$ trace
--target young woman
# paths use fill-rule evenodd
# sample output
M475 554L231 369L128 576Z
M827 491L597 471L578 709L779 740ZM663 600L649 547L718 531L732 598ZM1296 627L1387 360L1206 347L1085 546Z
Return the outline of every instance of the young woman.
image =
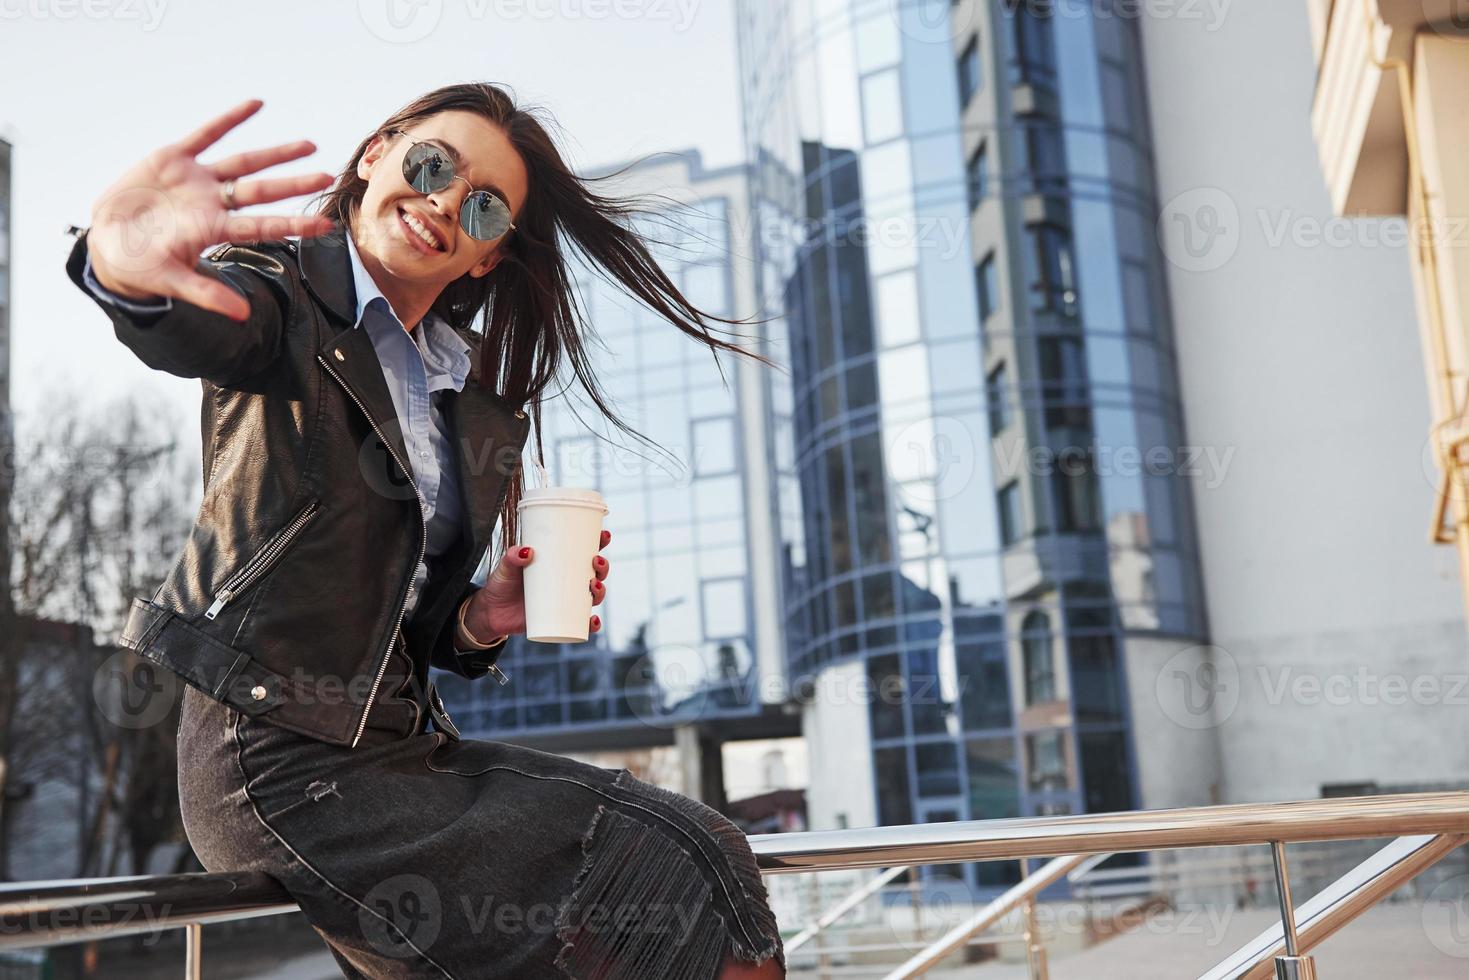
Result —
M629 202L598 195L566 167L542 125L493 84L461 84L433 91L400 110L363 140L339 175L240 179L315 151L304 140L201 164L196 157L261 107L253 99L145 158L105 191L72 249L67 273L106 310L118 338L148 365L202 383L204 499L184 552L153 596L134 599L119 641L187 681L179 726L180 803L189 840L209 871L264 871L287 887L348 977L483 980L784 977L784 951L753 856L741 831L711 807L614 770L500 742L460 738L427 676L429 666L508 681L495 662L508 634L524 631L521 573L535 558L535 543L516 540L521 453L543 392L565 359L608 418L586 359L564 251L571 245L683 332L714 349L746 352L716 337L706 315L682 297L628 225ZM231 210L326 190L312 217L246 217ZM599 554L588 574L594 604L604 600L610 563Z

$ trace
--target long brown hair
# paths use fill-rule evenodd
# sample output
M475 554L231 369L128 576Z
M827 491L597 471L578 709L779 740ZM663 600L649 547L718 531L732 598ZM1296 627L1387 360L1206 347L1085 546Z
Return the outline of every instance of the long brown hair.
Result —
M679 330L709 347L718 365L718 350L748 356L776 368L775 362L715 335L742 336L710 325L708 321L735 324L764 323L766 319L731 319L695 308L659 266L634 226L639 214L666 214L678 203L659 195L624 197L599 195L587 185L614 178L640 161L598 177L580 177L567 166L548 133L539 107L521 106L501 87L487 82L448 85L421 96L397 111L361 142L331 188L324 192L317 213L332 217L344 229L352 227L368 183L357 175L357 165L374 137L453 109L479 114L502 130L525 162L529 188L514 230L502 246L505 256L490 274L477 279L467 274L444 288L431 308L457 329L466 328L480 334L479 379L530 413L535 429L535 458L544 465L541 426L541 394L556 381L565 359L597 409L619 430L650 442L611 411L594 377L585 342L596 335L575 300L562 242ZM512 477L500 518L502 553L518 540L516 509L525 482L519 468Z

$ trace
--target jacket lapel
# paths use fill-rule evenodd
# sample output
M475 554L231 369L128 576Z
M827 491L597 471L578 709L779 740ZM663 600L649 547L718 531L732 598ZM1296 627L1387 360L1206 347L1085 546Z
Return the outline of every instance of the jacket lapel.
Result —
M365 329L354 329L356 302L350 256L347 249L344 229L326 235L301 239L298 248L298 264L307 290L329 314L332 329L317 349L318 359L346 389L387 444L404 476L408 476L406 444L376 352Z

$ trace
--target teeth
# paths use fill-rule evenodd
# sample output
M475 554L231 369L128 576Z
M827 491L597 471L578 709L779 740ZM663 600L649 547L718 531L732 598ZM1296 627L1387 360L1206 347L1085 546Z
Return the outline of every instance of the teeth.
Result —
M406 211L402 212L405 223L422 239L431 247L437 250L441 248L437 239L432 232L410 213Z

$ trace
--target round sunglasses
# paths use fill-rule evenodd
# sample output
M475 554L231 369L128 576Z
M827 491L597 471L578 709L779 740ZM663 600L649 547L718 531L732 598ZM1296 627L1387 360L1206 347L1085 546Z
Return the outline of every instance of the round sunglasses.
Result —
M427 194L445 190L455 179L464 180L471 191L466 197L459 211L460 225L470 237L480 241L491 241L515 229L508 204L495 194L484 190L475 190L466 179L455 173L453 156L441 145L431 140L416 139L404 130L389 130L391 135L400 135L409 140L411 145L404 155L402 167L404 180L419 193Z

